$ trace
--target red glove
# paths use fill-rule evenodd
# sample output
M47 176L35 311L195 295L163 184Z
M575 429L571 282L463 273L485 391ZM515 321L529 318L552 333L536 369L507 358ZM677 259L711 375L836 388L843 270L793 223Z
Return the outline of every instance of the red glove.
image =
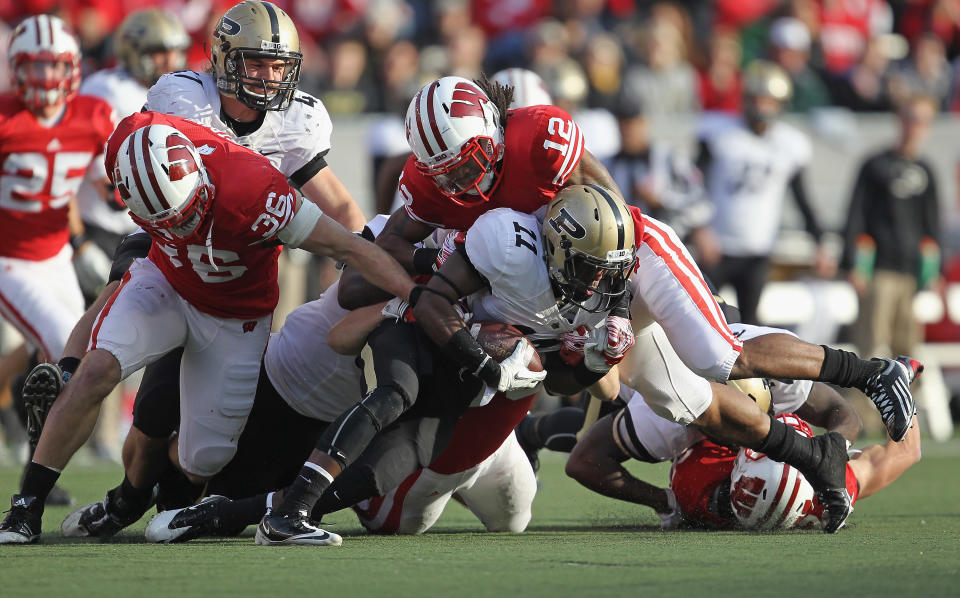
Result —
M465 243L466 232L462 231L451 231L446 237L439 248L439 252L436 259L436 269L439 269L445 262L457 249L457 248Z
M584 346L584 356L587 369L596 372L605 372L621 361L627 352L635 344L635 338L630 320L619 316L608 316L605 325L594 329Z
M576 366L583 360L584 354L584 346L589 337L588 331L585 326L580 326L576 330L563 333L560 337L562 344L559 354L560 358L566 363L571 366Z

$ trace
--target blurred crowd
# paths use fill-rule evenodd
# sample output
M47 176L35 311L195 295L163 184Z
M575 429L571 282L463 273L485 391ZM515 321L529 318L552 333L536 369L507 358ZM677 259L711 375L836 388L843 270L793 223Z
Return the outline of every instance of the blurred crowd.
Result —
M839 105L858 111L885 110L918 92L935 97L943 110L960 110L956 82L960 51L960 3L956 0L690 0L671 2L640 2L617 0L277 0L299 26L305 56L302 89L321 98L331 113L403 112L411 95L423 82L447 73L471 77L509 67L525 67L541 75L551 87L551 95L590 108L612 108L619 90L626 89L642 99L646 110L652 113L706 110L739 111L741 100L741 67L757 57L771 59L789 73L795 90L788 110L802 112L826 105ZM58 13L79 32L89 72L112 63L111 34L127 13L153 5L177 14L193 39L188 62L195 69L207 64L206 42L215 20L236 0L0 0L0 19L8 32L24 15Z

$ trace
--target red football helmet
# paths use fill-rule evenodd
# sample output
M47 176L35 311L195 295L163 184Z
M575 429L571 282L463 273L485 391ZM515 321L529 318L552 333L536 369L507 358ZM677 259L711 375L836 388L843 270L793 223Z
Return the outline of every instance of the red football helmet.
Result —
M406 137L415 156L418 169L433 179L440 190L458 205L469 206L488 201L499 179L498 167L503 155L503 133L499 111L486 94L474 83L464 78L451 76L436 80L423 87L410 103L406 116Z
M76 94L81 79L80 50L77 40L64 21L55 16L40 15L26 18L18 25L12 36L8 52L8 56L13 88L22 101L30 108L38 108L66 103Z
M165 231L180 238L188 237L198 230L212 204L215 190L195 146L183 133L168 125L149 125L133 132L123 141L117 153L116 163L112 172L115 185L133 220L146 230Z

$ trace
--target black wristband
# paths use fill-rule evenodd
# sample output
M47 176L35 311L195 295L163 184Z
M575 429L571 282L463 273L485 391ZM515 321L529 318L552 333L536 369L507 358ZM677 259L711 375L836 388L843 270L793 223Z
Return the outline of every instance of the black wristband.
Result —
M88 240L85 234L78 234L80 235L71 236L69 240L70 244L74 251L76 251Z
M429 275L434 273L434 268L439 251L438 249L419 248L414 251L413 258L414 273L418 274Z
M436 290L421 284L422 285L417 285L411 290L407 302L412 309L415 306L424 292L432 293L441 297L451 304L454 304L457 300L457 298L451 298Z
M500 380L500 365L487 354L466 328L460 328L442 348L442 351L464 367L467 372L475 376L491 387L497 387Z

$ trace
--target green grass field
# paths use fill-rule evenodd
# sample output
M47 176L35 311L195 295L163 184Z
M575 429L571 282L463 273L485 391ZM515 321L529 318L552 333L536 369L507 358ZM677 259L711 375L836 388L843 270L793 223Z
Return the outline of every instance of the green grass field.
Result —
M545 452L530 530L518 535L484 533L478 521L460 505L452 502L436 527L421 537L373 537L364 535L350 512L333 515L330 528L346 537L339 548L269 547L254 546L251 527L241 538L166 546L146 544L141 535L147 518L108 544L60 537L58 524L70 509L50 508L45 515L43 544L35 546L0 546L0 596L218 596L235 595L372 596L567 596L820 596L960 596L960 438L947 444L925 446L923 460L888 489L858 505L846 528L833 537L811 532L752 534L728 532L660 532L652 511L593 495L562 474L565 456ZM121 478L119 467L68 468L62 482L81 503L96 500ZM666 468L637 465L633 470L650 481L665 484ZM14 490L19 471L0 468L2 501Z

